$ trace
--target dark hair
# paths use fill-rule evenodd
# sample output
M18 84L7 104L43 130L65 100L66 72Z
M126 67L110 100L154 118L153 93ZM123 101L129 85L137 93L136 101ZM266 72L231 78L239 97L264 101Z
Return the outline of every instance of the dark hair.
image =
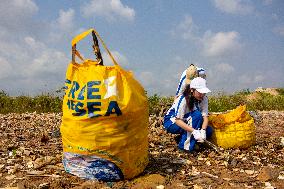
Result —
M190 85L189 83L188 86L187 84L183 92L183 96L185 97L187 105L188 106L190 111L192 111L194 107L195 104L199 102L198 101L193 95L193 94L192 90L194 91L196 89L193 89L191 90Z

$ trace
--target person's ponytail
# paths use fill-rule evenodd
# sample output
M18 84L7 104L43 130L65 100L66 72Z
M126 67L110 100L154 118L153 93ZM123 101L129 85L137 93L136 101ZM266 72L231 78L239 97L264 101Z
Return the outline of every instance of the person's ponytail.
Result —
M194 106L196 100L193 95L190 87L190 84L188 84L187 86L186 84L185 90L183 92L183 96L185 97L187 105L188 106L190 111L192 111L194 107Z

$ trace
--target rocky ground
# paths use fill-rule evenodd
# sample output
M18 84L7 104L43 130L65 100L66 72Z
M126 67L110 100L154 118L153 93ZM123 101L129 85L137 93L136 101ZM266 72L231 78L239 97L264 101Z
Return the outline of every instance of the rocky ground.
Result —
M248 149L244 150L235 149L225 150L218 153L211 148L201 148L198 152L191 154L179 151L174 140L174 136L165 132L162 127L160 115L150 117L149 136L150 158L150 163L144 172L138 177L132 180L125 181L104 183L100 182L83 180L69 174L65 173L61 161L62 146L59 129L61 119L61 115L52 113L48 114L39 114L33 113L0 115L0 134L1 138L0 149L0 188L65 188L157 188L161 189L166 188L173 188L177 189L182 188L246 188L284 188L284 112L270 111L257 112L259 116L256 126L256 144Z

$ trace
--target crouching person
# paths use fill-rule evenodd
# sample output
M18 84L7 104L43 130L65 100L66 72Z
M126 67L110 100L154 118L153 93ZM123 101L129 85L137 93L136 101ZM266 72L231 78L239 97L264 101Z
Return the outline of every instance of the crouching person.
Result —
M212 92L206 87L206 80L200 77L197 77L192 80L190 84L185 87L183 94L178 97L173 104L164 117L164 127L169 133L176 134L180 135L178 142L178 148L182 150L193 151L195 147L196 142L204 142L207 137L211 137L213 131L212 127L208 126L208 99L206 95L208 92Z

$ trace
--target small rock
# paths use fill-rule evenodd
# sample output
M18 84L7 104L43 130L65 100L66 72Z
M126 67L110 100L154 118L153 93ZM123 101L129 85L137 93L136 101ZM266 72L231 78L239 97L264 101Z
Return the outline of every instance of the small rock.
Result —
M251 175L255 173L255 171L253 170L245 170L245 173Z
M266 166L267 167L263 167L260 172L260 173L257 177L257 179L263 182L265 182L271 180L276 179L278 175L277 170L275 170L270 167Z
M174 171L171 169L166 169L167 172L172 173Z
M166 186L167 189L187 189L188 187L184 185L181 181L178 180L171 183L171 184Z
M284 171L281 171L279 174L278 179L283 180L284 180Z
M1 164L0 166L0 170L5 167L5 164Z
M189 160L186 160L186 164L191 165L193 164L193 162Z
M280 137L280 143L283 147L284 145L284 137Z
M75 188L80 189L78 188L83 189L88 189L99 188L103 189L104 187L104 189L109 188L107 185L107 183L100 183L99 181L95 180L89 180L81 184L81 186L77 188L77 187Z
M228 167L228 162L226 161L224 161L223 164L225 167Z
M204 184L209 185L214 182L212 179L208 178L204 177L206 178L200 178L193 180L193 183L196 184Z
M157 188L155 189L164 189L165 188L164 185L160 185L155 187Z
M34 165L33 161L29 161L27 164L28 169L29 168L33 168L34 166Z
M134 182L136 182L136 183L132 188L138 189L143 188L156 188L156 187L161 185L165 185L166 180L162 175L158 174L150 174L152 175L144 176L135 180Z
M59 129L56 129L52 131L51 136L54 138L58 138L62 135L61 134Z
M25 189L26 188L24 184L22 183L17 183L17 189Z
M45 174L45 171L38 171L35 170L31 171L27 171L27 174L32 175L41 175Z
M10 180L14 179L15 178L17 177L14 175L9 175L5 177L5 179Z
M238 162L235 158L231 160L230 165L232 167L236 167L236 166Z
M245 188L253 188L253 186L250 186L246 184L244 184Z
M211 158L216 156L216 153L213 151L209 153L208 156L209 157Z
M191 174L195 176L200 174L200 173L193 165L192 168Z
M235 150L230 154L235 155L240 154L242 152L238 149Z
M24 155L28 156L32 153L30 151L26 150L24 150L23 153Z
M233 179L229 178L223 178L223 180L227 181L231 181Z
M196 189L203 189L203 187L199 185L193 185L193 188Z
M49 183L43 183L39 185L39 188L42 189L48 189L49 187Z
M274 187L270 184L272 183L266 182L265 183L265 188L263 189L274 189Z

